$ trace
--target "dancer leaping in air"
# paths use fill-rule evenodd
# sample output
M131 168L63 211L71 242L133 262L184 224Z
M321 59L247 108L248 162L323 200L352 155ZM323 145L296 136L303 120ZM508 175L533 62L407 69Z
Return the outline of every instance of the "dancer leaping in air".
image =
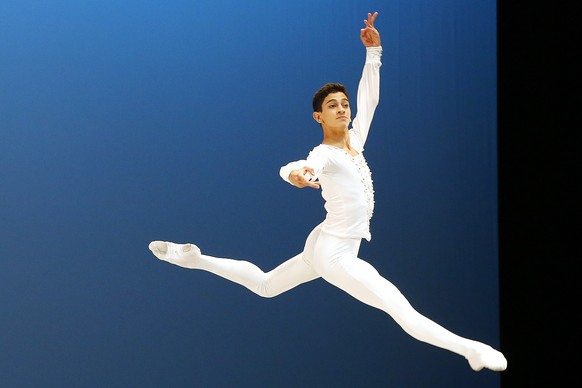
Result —
M291 162L280 169L281 178L299 188L309 187L320 188L325 201L326 217L308 236L303 251L266 273L251 262L203 255L197 245L158 241L151 242L148 247L157 258L185 268L205 270L242 285L262 297L274 297L299 285L320 277L364 303L386 312L410 335L416 339L461 355L467 359L471 368L476 371L486 368L496 371L506 370L507 362L503 354L488 345L455 334L417 312L396 287L367 262L357 257L362 237L369 241L371 237L369 223L374 207L374 193L370 171L363 155L364 148L375 109L378 104L382 48L379 31L373 26L378 13L368 14L364 28L360 30L360 38L366 50L365 64L357 93L357 112L352 124L350 99L344 85L337 83L329 83L320 88L313 97L313 119L322 127L323 137L321 144L312 149L306 160Z

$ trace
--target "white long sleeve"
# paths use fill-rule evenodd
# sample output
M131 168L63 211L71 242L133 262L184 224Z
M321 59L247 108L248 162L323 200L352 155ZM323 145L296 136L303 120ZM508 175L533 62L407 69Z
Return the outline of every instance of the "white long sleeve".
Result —
M367 138L375 110L379 102L380 82L380 74L379 69L381 65L382 46L375 47L366 47L366 60L358 88L357 97L357 112L352 124L352 136L359 140L358 144L352 144L358 152L362 152Z

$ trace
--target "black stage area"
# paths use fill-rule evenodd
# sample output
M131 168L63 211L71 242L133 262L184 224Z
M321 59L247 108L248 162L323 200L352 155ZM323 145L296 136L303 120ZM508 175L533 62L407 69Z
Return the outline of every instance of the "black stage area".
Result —
M572 5L566 3L498 1L498 104L499 212L501 315L501 347L509 362L509 368L502 374L501 387L555 387L570 386L569 380L576 381L578 372L574 361L578 359L577 344L579 340L579 302L575 297L579 282L574 264L582 257L580 246L581 237L579 212L581 199L579 192L580 127L577 115L580 108L575 105L580 68L574 57L580 47L577 29L571 19L575 13Z

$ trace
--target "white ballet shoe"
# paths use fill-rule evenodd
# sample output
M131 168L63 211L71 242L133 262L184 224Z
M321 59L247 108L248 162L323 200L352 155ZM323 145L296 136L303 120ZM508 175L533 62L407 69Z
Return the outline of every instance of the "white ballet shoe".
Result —
M201 257L201 251L195 244L179 244L163 241L152 241L148 247L153 254L159 259L186 268L195 268L196 262Z
M471 367L475 371L479 371L485 368L495 371L504 371L507 367L507 361L502 353L485 344L478 344L466 357Z

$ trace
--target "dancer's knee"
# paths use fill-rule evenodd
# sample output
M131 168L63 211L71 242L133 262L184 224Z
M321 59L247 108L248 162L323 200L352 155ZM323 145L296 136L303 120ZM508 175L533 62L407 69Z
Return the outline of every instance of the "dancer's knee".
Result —
M265 298L272 298L278 295L280 293L275 292L274 293L269 285L269 283L270 283L268 279L263 279L263 280L259 282L253 291L259 296Z
M256 281L255 285L251 289L254 293L261 297L266 298L273 298L277 296L284 291L277 289L277 287L273 287L272 281L271 277L269 273L263 273L263 275Z
M289 281L289 279L285 279L288 281L281 281L280 277L274 276L270 273L265 273L261 280L257 282L255 286L252 290L254 292L258 295L264 298L273 298L302 283L307 280L311 280L311 277L304 280L302 279L294 281Z
M264 298L273 298L281 294L281 292L274 292L270 290L267 288L262 288L262 287L256 291L256 294Z

